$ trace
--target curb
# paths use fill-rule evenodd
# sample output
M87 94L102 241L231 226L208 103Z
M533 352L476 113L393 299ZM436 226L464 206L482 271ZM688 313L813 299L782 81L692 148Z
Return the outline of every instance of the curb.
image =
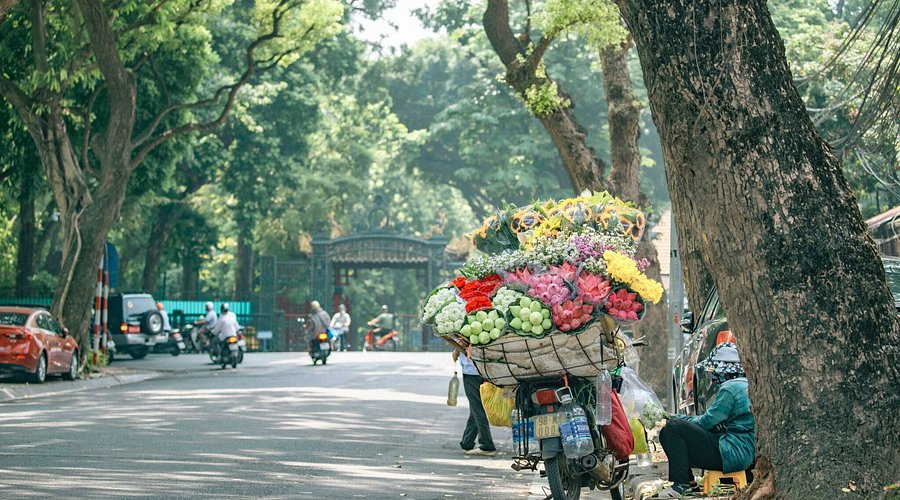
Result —
M30 384L13 385L9 384L0 384L0 403L26 399L33 399L42 397L73 393L93 389L103 388L139 382L160 377L165 373L153 371L146 372L112 373L101 377L86 379L80 379L70 382L65 382L36 385Z

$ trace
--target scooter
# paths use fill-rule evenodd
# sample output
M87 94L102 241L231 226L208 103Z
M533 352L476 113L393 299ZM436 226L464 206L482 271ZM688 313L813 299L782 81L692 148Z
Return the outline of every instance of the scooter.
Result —
M329 338L329 334L326 332L319 332L309 343L309 352L315 366L320 360L324 366L327 362L327 359L333 350Z
M516 393L516 407L519 418L511 423L514 430L514 470L528 469L535 471L540 462L544 462L544 470L541 475L547 478L551 494L546 498L561 499L579 499L581 488L608 490L613 500L623 500L623 483L628 473L629 464L627 460L619 461L607 447L604 438L595 422L593 404L595 389L591 380L571 376L566 378L555 377L521 380ZM560 434L560 424L566 422L565 412L560 411L564 394L574 395L574 402L584 410L594 445L591 453L576 459L568 459L563 450Z
M363 351L375 350L376 351L396 351L399 344L399 332L395 330L390 330L386 331L378 329L373 320L367 323L371 328L368 330L363 347Z
M241 352L239 344L238 346L239 339L237 333L226 338L224 342L220 343L218 350L220 351L217 356L222 369L225 369L228 364L229 364L236 369L239 362L239 357L241 357Z

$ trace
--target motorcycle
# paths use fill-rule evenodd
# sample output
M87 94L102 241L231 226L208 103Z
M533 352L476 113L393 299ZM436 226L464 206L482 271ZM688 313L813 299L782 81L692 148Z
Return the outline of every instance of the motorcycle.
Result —
M511 422L514 430L514 470L529 469L536 472L539 463L543 462L545 467L540 476L547 478L551 494L547 498L562 500L578 500L582 488L608 490L613 500L623 500L623 483L628 473L629 461L620 462L606 446L605 440L595 422L592 397L596 392L592 381L574 377L549 377L545 378L522 380L516 392L516 408L519 419ZM593 451L577 459L568 459L563 450L560 434L560 424L566 421L565 414L560 409L566 393L574 396L573 402L582 408L587 418L593 442Z
M314 332L315 329L313 321L305 317L296 318L301 325L302 330L307 333L308 343L308 351L315 366L320 360L324 366L327 362L327 359L333 350L331 341L330 328L325 332Z
M239 362L239 358L242 354L238 343L240 338L235 334L227 337L224 341L219 343L217 359L223 370L229 364L236 369Z
M371 328L368 330L363 347L363 351L375 350L376 351L396 351L399 344L399 332L395 330L388 330L378 329L373 320L367 323Z
M203 348L207 350L212 364L222 364L223 369L230 360L227 356L223 357L222 355L226 345L228 350L224 354L228 355L234 353L235 364L232 366L242 363L246 349L246 345L242 328L234 335L230 336L223 342L219 342L217 347L211 347L207 343Z
M185 346L182 352L187 353L202 353L208 351L208 344L202 334L198 334L197 341L194 341L194 332L199 327L195 324L190 323L183 326L181 330L182 341L184 342Z

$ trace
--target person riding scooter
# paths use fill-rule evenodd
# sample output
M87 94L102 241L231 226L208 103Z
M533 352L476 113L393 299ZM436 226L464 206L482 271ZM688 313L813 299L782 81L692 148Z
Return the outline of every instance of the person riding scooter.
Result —
M208 338L209 334L216 324L218 317L214 309L214 306L212 302L206 302L205 306L206 312L205 318L200 319L192 323L195 327L191 332L191 339L192 343L196 348L199 353L200 351L200 346L208 343Z
M380 350L396 350L398 344L397 341L398 332L393 329L394 319L394 315L389 312L387 305L383 305L381 313L377 316L366 323L372 328L367 332L365 344L363 348L364 351L369 349Z
M215 353L217 359L221 359L221 350L226 340L231 336L236 336L241 327L234 312L230 311L230 306L226 303L221 304L221 315L216 322L215 326L211 329L210 352Z

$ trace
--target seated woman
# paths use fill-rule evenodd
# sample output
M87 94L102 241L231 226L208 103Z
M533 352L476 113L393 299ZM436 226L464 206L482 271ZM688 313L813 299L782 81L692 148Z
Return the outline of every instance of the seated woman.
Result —
M673 485L657 494L655 498L682 498L697 489L691 467L709 470L720 470L726 473L744 470L750 467L755 457L755 421L752 414L747 381L735 344L723 343L715 348L706 360L698 365L698 369L706 369L720 387L713 403L703 415L693 417L673 415L659 434L660 441L668 458L669 468L669 478Z

